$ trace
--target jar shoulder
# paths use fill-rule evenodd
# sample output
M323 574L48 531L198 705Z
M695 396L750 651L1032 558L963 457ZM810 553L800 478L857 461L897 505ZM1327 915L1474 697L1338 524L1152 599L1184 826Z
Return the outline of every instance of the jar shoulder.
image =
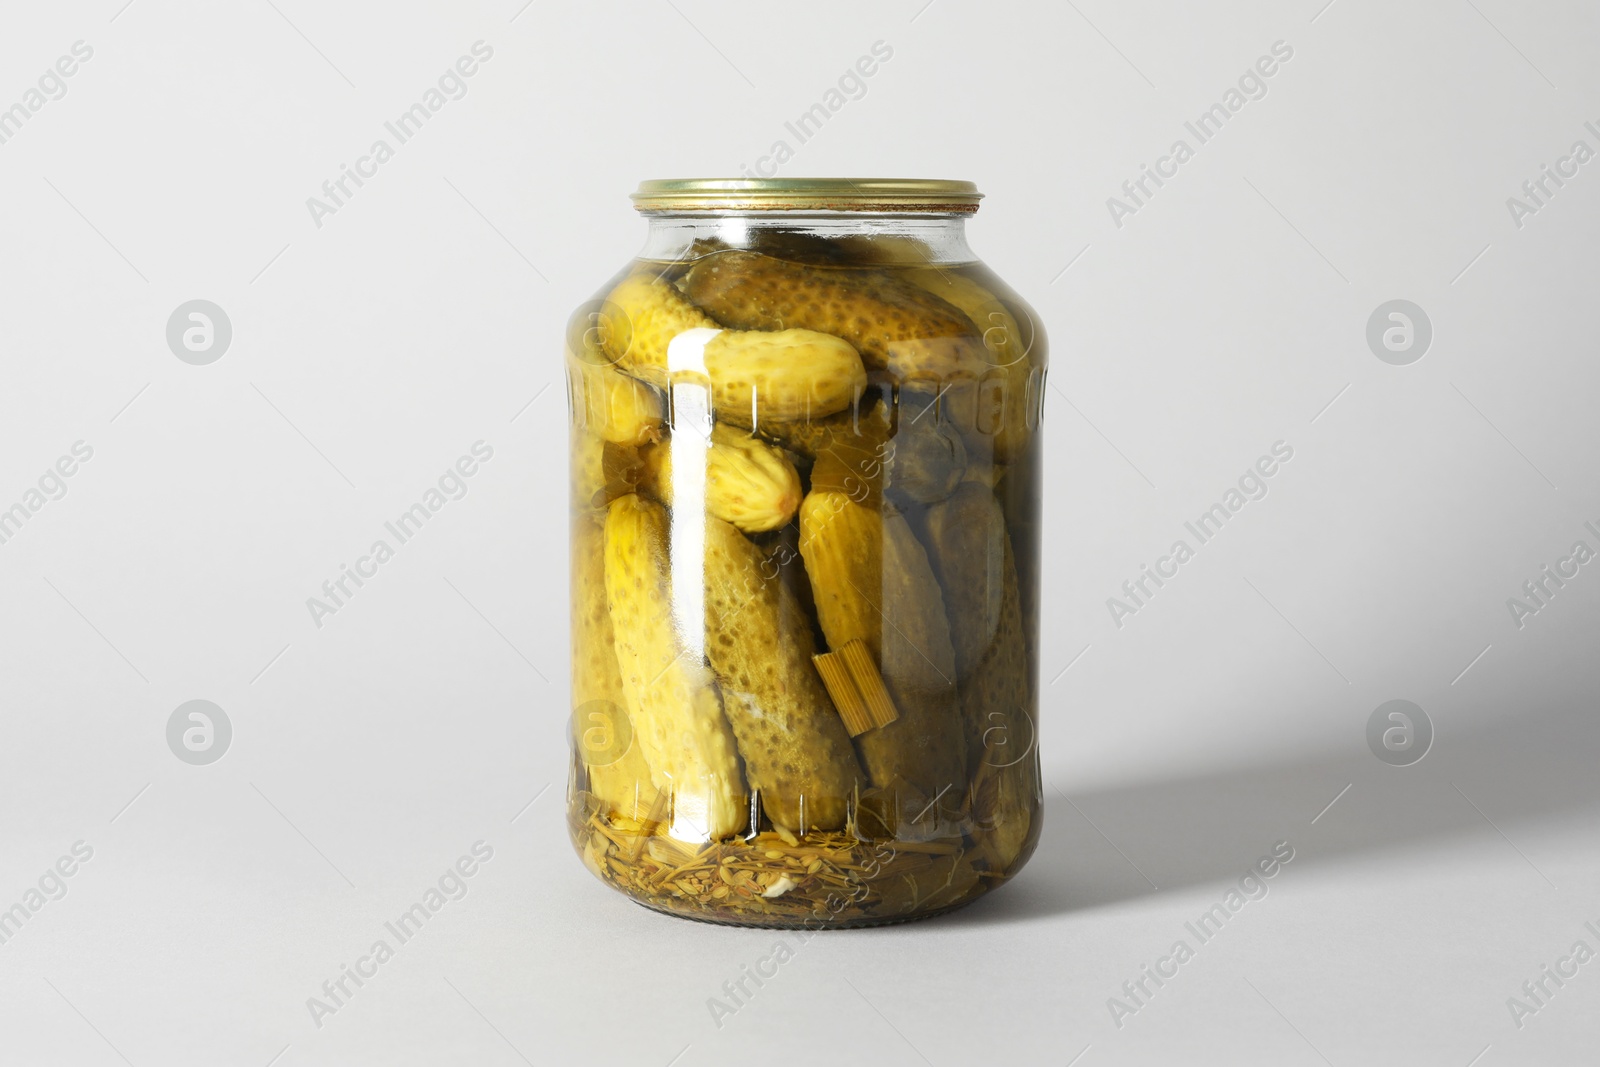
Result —
M984 261L975 259L970 262L940 269L961 280L954 282L954 288L968 286L975 295L959 302L962 308L991 342L997 337L1005 338L1016 351L1010 354L1013 360L1026 359L1031 366L1041 369L1048 365L1048 338L1041 319L1029 303Z

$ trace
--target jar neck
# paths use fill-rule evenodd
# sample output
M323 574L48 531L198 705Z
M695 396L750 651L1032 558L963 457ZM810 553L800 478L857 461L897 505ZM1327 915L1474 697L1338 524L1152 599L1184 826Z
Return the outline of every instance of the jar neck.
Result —
M978 260L966 243L964 215L936 214L837 212L818 213L768 212L708 213L710 212L650 213L646 241L639 258L672 262L697 255L696 245L764 251L782 248L787 238L797 247L825 248L831 242L871 246L875 251L874 260L885 265L917 266L970 263Z

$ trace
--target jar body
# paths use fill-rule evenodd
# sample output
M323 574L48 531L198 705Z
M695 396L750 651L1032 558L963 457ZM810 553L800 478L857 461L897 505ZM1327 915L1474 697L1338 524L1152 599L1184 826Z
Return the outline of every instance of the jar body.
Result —
M958 216L752 213L653 217L647 247L568 324L566 367L571 419L572 739L569 821L576 850L595 874L646 906L698 919L748 925L838 927L908 920L968 903L1013 876L1038 841L1041 806L1037 729L1040 454L1046 343L1029 308L967 250Z

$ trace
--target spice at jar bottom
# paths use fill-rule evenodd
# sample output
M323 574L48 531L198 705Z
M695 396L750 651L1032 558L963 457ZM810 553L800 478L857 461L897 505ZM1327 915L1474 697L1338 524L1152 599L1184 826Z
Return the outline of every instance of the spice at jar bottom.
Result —
M571 422L572 734L569 829L581 859L597 876L645 906L686 917L741 925L849 927L926 917L968 903L1013 877L1038 842L1041 806L1037 724L1040 429L1047 351L1033 312L968 250L963 227L979 196L967 182L814 179L645 182L634 201L650 222L646 246L568 325L566 360Z

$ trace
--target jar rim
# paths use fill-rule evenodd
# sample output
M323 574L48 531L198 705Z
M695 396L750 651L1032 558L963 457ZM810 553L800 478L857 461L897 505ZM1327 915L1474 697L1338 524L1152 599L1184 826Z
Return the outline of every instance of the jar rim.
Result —
M640 213L794 211L895 212L950 214L974 214L981 196L974 182L957 180L858 178L779 178L759 179L701 178L644 180L631 198Z

